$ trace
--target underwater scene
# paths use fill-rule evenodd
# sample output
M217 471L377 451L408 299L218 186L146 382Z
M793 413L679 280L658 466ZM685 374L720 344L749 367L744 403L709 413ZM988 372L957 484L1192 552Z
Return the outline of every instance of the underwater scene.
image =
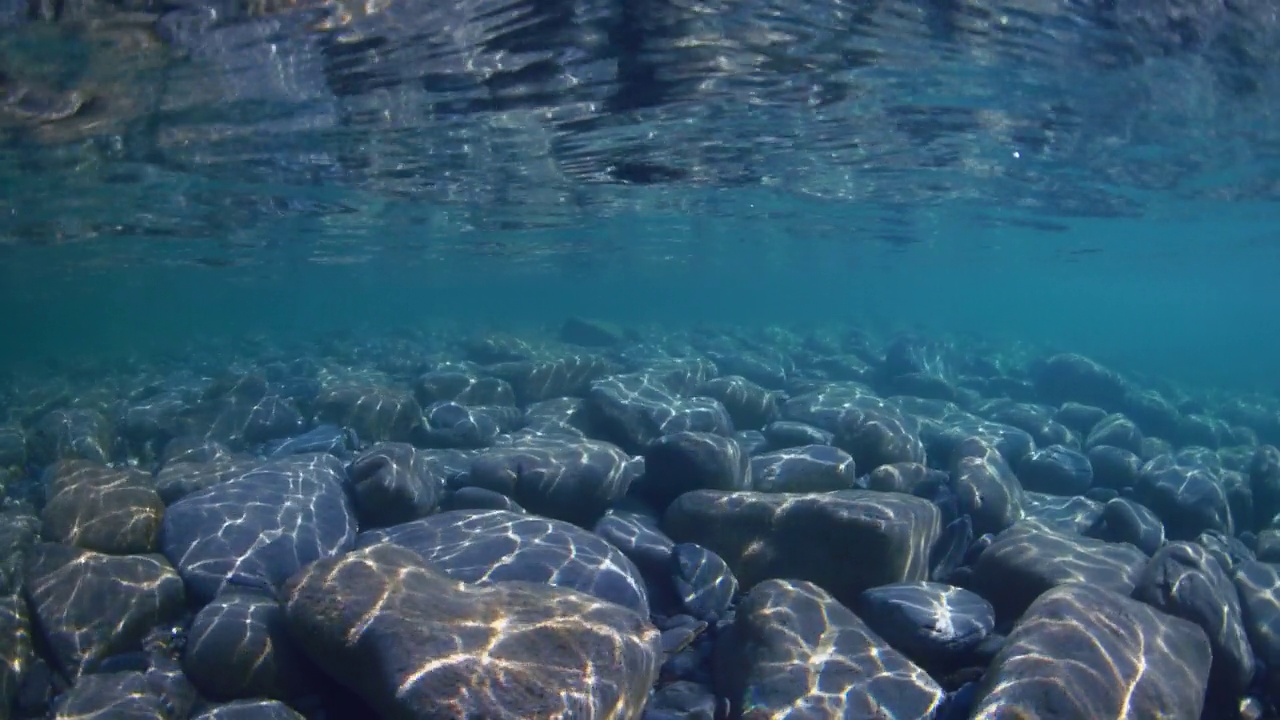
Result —
M0 720L1280 720L1280 4L1252 0L0 0Z

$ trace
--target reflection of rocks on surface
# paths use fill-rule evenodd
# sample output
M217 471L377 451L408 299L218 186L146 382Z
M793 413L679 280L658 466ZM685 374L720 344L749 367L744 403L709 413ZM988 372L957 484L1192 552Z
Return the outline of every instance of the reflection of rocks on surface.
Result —
M352 688L386 717L574 717L579 719L638 716L657 674L660 651L657 630L630 610L566 589L530 583L464 584L437 572L416 553L392 544L377 544L341 557L317 561L291 581L287 588L287 615L294 635L310 657L335 678Z

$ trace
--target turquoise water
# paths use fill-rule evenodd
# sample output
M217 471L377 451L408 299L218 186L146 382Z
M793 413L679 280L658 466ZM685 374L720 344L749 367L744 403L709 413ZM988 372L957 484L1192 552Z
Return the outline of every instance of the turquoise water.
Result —
M0 156L0 239L7 362L118 353L243 333L302 334L440 322L540 325L583 310L624 322L790 324L849 322L1019 339L1092 353L1131 369L1209 383L1274 389L1266 360L1273 352L1276 144L1276 20L1264 5L1074 2L814 3L801 10L771 3L581 2L471 2L438 7L393 2L369 12L339 3L301 4L10 4L0 44L6 96Z

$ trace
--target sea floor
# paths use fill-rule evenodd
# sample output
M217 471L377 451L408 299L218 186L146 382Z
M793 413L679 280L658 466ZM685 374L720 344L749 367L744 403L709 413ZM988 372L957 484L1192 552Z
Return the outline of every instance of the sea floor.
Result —
M649 720L740 718L1277 718L1280 674L1280 397L1244 396L1126 375L1083 356L922 336L876 336L853 326L799 331L721 326L661 333L573 317L545 336L432 332L284 344L241 342L61 373L7 377L0 420L0 718L642 718Z

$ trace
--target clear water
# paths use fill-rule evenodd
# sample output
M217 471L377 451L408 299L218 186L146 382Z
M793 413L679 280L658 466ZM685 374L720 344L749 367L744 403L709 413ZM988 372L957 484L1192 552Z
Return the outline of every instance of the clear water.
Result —
M362 333L447 324L513 328L554 325L570 313L674 328L700 322L801 327L838 323L1017 341L1089 354L1119 368L1204 385L1274 392L1277 309L1280 18L1268 2L1058 0L804 3L601 0L305 2L11 1L0 5L0 256L3 365L45 368L254 336L313 337L339 330Z

